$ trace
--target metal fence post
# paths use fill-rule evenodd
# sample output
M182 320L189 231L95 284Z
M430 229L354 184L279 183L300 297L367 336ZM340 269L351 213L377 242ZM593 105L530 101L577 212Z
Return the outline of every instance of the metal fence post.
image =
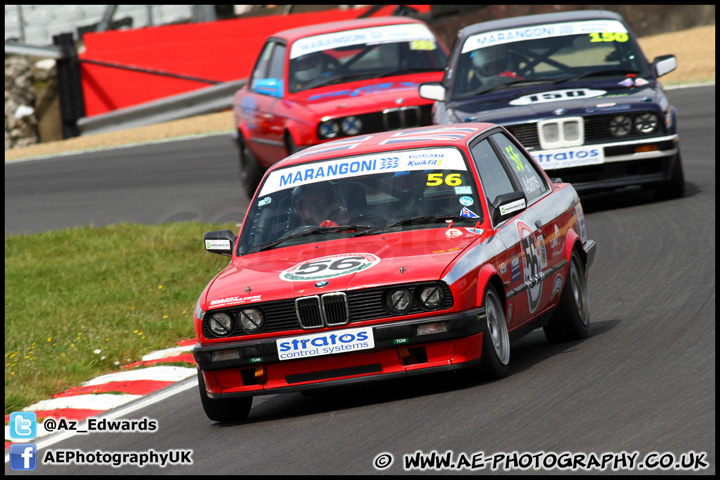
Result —
M80 62L77 54L72 32L53 36L53 43L64 50L65 57L57 60L56 67L61 118L62 122L62 134L64 139L80 136L81 132L76 121L85 116L85 111L80 72Z

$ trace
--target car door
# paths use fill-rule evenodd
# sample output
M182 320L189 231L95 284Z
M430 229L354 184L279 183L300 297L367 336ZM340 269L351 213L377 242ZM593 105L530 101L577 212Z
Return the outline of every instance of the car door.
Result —
M523 234L525 260L534 264L533 274L538 300L534 312L541 312L559 300L563 280L561 276L567 264L563 257L565 238L565 233L573 220L572 199L568 197L567 192L561 192L551 196L552 187L541 173L538 166L530 160L524 150L506 132L498 132L491 135L491 139L502 154L525 194L529 209L534 212L536 219Z
M516 215L492 225L496 231L496 235L504 244L506 253L503 258L499 258L497 268L502 279L507 300L506 317L509 330L529 320L540 312L540 299L542 292L542 284L538 282L540 269L537 226L540 222L537 214L530 208L519 208ZM508 164L490 138L484 138L470 146L471 154L473 158L492 218L498 196L522 190L518 181L512 173Z
M282 104L284 92L285 44L275 40L269 40L262 51L252 75L248 98L243 103L253 112L248 117L248 126L253 134L247 139L250 147L257 156L261 163L267 166L278 161L286 156L286 152L283 137L285 117Z

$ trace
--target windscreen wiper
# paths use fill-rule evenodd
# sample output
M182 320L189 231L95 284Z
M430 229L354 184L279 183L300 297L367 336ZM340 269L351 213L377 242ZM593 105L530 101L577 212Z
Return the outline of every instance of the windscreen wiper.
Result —
M537 79L520 79L508 82L507 82L474 92L472 95L474 96L502 89L506 87L515 86L520 84L537 85L546 84L551 82L547 80Z
M581 75L569 77L562 78L554 81L553 84L575 81L585 78L594 76L611 75L619 75L636 74L640 73L639 71L627 69L606 69L604 70L598 70L586 73Z
M268 250L286 241L293 239L310 236L322 233L332 233L349 231L353 231L361 229L368 229L372 227L365 225L343 225L345 226L329 227L316 227L298 232L281 238L272 242L259 246L257 251L263 251ZM250 251L246 252L250 254Z
M407 218L384 226L373 228L357 233L352 237L371 235L383 230L389 229L398 226L410 224L427 223L431 223L448 220L459 220L469 218L458 215L436 215L432 216L419 216Z

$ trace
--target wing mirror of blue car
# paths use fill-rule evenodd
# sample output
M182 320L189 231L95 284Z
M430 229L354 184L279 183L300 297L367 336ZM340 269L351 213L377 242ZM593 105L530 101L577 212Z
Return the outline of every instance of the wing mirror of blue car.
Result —
M207 232L204 236L204 240L205 248L208 252L232 257L233 245L237 237L231 230L222 230L218 231Z
M671 72L677 68L677 60L675 55L665 55L656 57L653 61L653 64L657 78L667 74Z
M441 101L445 101L446 93L445 87L439 82L429 82L427 83L420 84L419 89L419 96L426 99L430 100Z
M266 78L264 79L260 79L255 82L254 85L255 90L259 93L268 95L279 98L282 98L283 92L283 87L282 80L274 78Z
M526 208L527 204L524 192L520 191L514 191L514 192L498 195L493 202L494 211L493 212L493 223L496 225L514 216Z

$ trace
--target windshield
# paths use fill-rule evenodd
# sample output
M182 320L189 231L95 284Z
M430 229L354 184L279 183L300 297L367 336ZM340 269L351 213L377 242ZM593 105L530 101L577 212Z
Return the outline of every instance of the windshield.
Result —
M303 38L293 43L290 53L289 78L289 92L294 93L322 86L338 84L352 81L427 71L443 71L446 63L446 53L439 47L433 34L424 24L400 24L351 30Z
M649 76L645 60L639 48L622 23L614 20L596 20L531 26L481 33L468 37L464 43L457 65L454 87L454 96L461 97L516 86L557 83L595 76Z
M272 171L266 178L254 200L242 229L238 254L243 254L304 243L354 236L370 235L412 229L435 228L447 228L446 222L471 227L482 221L481 197L461 152L453 147L391 151L370 155L339 158L287 167Z

